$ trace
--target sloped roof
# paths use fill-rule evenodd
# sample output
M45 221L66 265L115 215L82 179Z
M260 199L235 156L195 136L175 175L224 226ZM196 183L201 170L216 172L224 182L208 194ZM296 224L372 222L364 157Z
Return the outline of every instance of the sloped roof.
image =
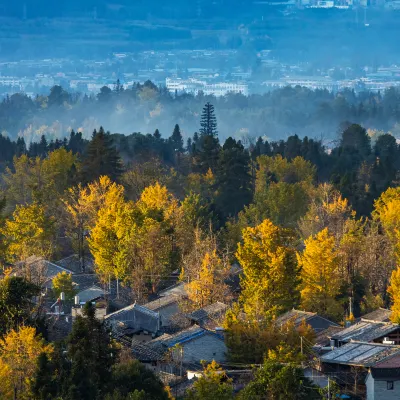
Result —
M215 303L207 306L195 311L190 314L189 313L189 318L197 322L200 322L213 317L213 316L217 316L224 313L228 309L228 305L225 304L220 302Z
M364 320L374 321L381 322L390 322L390 317L392 313L392 311L387 309L382 308L378 308L378 309L371 312L362 316L361 319Z
M135 303L131 305L122 309L106 315L104 319L110 323L118 323L134 330L135 331L139 331L143 330L148 331L152 333L157 333L160 327L160 317L159 313L155 312Z
M317 333L316 334L315 342L315 346L325 347L330 345L330 340L332 336L342 331L345 328L338 326L330 326L330 327L321 331Z
M198 326L194 325L187 329L181 331L174 334L164 334L157 338L149 342L148 344L152 349L157 350L162 352L169 348L174 347L175 345L184 343L193 340L206 334L211 333L204 329Z
M351 340L356 341L370 342L396 331L396 330L400 329L399 325L394 324L385 322L381 322L365 321L362 319L361 321L339 332L332 335L332 339L338 340L342 342L347 342Z
M91 287L86 289L78 293L80 303L85 303L89 301L92 301L107 294L107 292L103 289L97 286L93 286Z
M82 291L87 289L93 286L100 286L101 284L96 274L74 274L72 278L73 283L79 286L79 290Z
M173 294L179 296L187 296L187 293L185 289L185 284L182 282L180 282L169 287L164 290L160 291L158 294L159 297L164 297Z
M165 296L152 301L145 304L144 305L147 309L155 311L159 310L172 304L178 303L180 296L173 294L169 294Z
M131 347L134 357L140 361L144 362L148 362L162 360L163 356L163 355L158 352L147 345L137 340L133 339L132 342L132 347Z
M362 342L350 342L341 347L334 349L320 358L323 363L328 363L359 366L370 367L387 358L396 354L400 354L400 346Z
M301 324L303 320L307 320L317 315L316 313L308 312L294 309L289 311L278 317L275 321L277 325L283 325L289 322L289 321L293 321L295 325L297 325Z
M63 259L56 262L56 264L68 269L76 273L80 273L82 272L80 259L79 258L77 254L73 254L73 255L67 257ZM85 272L86 271L93 271L94 267L94 263L92 258L90 257L84 257Z

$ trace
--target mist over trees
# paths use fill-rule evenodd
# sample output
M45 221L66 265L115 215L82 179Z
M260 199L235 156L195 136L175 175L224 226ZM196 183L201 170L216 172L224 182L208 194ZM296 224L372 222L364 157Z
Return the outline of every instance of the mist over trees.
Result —
M345 121L361 124L367 128L391 131L395 136L399 134L400 111L398 105L400 98L400 90L392 88L382 93L361 92L357 94L353 91L345 90L336 94L323 90L311 90L299 87L278 89L268 93L251 95L247 97L239 94L229 94L223 97L204 96L200 92L196 97L190 94L172 95L165 88L155 86L151 81L125 88L118 81L112 89L105 87L95 96L90 96L67 92L59 86L53 87L47 96L41 95L32 99L23 94L15 94L4 99L0 104L0 124L2 136L15 140L17 137L23 138L28 146L32 142L39 142L43 134L48 142L62 140L69 135L72 128L81 133L85 139L89 139L94 129L104 126L114 133L129 134L133 132L152 133L157 130L163 138L168 137L176 124L180 125L180 132L185 142L194 132L199 131L199 115L204 105L209 102L218 110L218 132L220 140L232 137L246 145L260 136L269 140L285 139L294 134L331 141L336 139L339 126ZM0 154L7 154L10 143L3 141Z

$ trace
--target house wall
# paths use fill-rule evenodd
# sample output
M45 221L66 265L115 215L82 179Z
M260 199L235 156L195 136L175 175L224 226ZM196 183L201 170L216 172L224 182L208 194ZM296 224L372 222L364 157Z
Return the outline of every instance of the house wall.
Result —
M366 380L366 386L367 396L367 400L375 400L374 387L374 379L373 379L371 374L369 373Z
M387 380L376 380L369 374L366 381L367 395L367 400L396 400L400 399L400 381L394 381L394 386L393 390L387 390Z
M183 350L183 362L188 363L198 363L203 360L210 362L214 360L218 362L226 362L226 352L227 350L224 342L216 337L212 335L207 334L200 337L190 341L182 344Z

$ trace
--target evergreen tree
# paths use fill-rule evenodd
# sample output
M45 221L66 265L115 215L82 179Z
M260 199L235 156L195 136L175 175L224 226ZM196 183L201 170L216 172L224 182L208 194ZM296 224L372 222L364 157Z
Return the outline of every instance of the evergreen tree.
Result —
M22 155L27 153L27 150L24 138L23 137L19 137L17 140L16 145L16 156L19 157Z
M194 163L193 168L197 171L204 174L209 170L215 172L217 169L218 160L220 148L218 137L215 137L211 135L205 135L200 137L195 147L193 163Z
M109 132L106 133L102 127L97 133L96 129L93 133L92 139L89 143L88 148L83 163L82 169L83 177L82 177L85 182L90 182L95 180L100 176L109 176L112 180L116 180L122 172L122 163L119 154L114 145L111 136Z
M66 357L70 360L71 367L70 372L68 390L68 399L81 400L94 400L102 397L105 393L112 377L112 366L115 362L116 350L113 345L109 334L103 322L100 322L95 316L95 307L88 301L83 310L83 316L78 316L75 322L71 333L66 341L67 353Z
M183 148L183 139L181 133L180 128L178 124L176 124L173 132L169 140L172 145L174 152L183 153L184 149Z
M201 125L200 132L201 135L204 136L208 135L209 136L216 137L218 133L217 128L217 120L215 114L214 106L210 103L209 102L204 106L202 114L200 125Z
M75 132L73 129L70 134L70 136L67 147L70 150L75 154L77 153L82 154L84 153L86 146L86 142L82 137L82 133L80 132Z
M39 144L38 154L40 157L44 157L47 155L48 149L48 144L45 135L42 135Z
M231 138L228 138L219 154L218 165L216 172L216 182L215 186L218 192L216 203L224 217L234 216L246 205L250 202L252 197L250 169L249 165L250 159L248 152L244 148L242 144Z

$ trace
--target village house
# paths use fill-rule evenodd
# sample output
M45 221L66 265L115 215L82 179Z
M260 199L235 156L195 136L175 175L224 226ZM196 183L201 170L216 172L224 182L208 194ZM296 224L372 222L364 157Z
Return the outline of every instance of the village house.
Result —
M325 318L320 316L316 313L309 312L293 309L278 317L275 322L278 326L282 326L287 323L292 322L296 327L300 326L304 322L308 325L317 333L323 331L328 328L332 326L339 326L339 325Z
M331 351L320 358L320 368L322 373L334 379L346 392L356 396L366 395L368 399L376 399L399 398L400 388L400 382L395 386L396 381L400 380L399 370L400 366L400 347L395 345L352 341L344 345ZM392 390L396 393L397 397L386 397L387 393L391 396ZM392 383L386 384L385 391L383 381ZM386 363L386 370L382 372L383 367ZM382 397L376 396L376 392ZM392 375L394 379L389 379Z

